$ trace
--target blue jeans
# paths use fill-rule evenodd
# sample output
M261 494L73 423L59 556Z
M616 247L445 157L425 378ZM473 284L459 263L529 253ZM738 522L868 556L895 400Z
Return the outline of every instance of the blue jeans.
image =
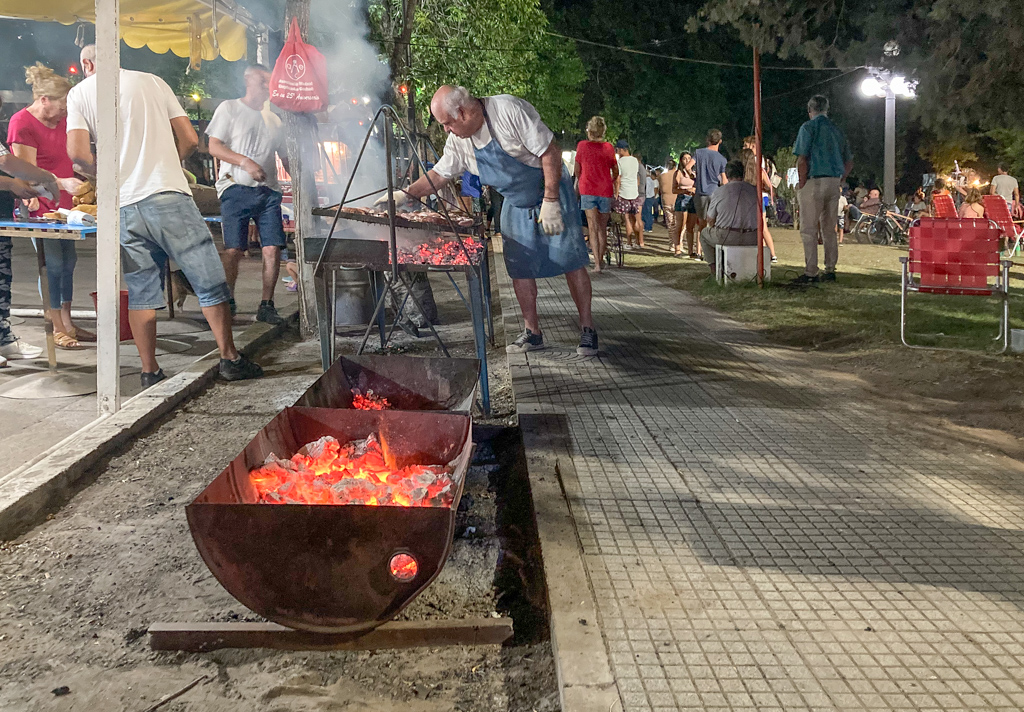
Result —
M36 250L40 249L40 241L44 251L48 284L49 309L61 309L63 303L70 303L73 299L73 275L77 260L77 253L74 241L58 239L38 239L33 238L32 242ZM39 292L42 297L42 285L39 279Z
M581 210L585 211L589 209L596 208L600 213L607 214L611 213L611 198L602 196L580 195L580 204Z
M15 340L9 320L11 305L12 261L12 248L11 237L0 237L0 347Z
M657 198L652 197L650 198L645 198L642 211L642 220L645 230L648 231L652 230L654 222L654 206Z
M251 219L256 222L262 247L284 247L286 243L285 234L283 230L281 206L282 194L264 186L252 187L235 185L226 189L221 196L222 229L225 248L243 250L248 248L248 227Z
M163 276L167 258L173 259L181 269L197 295L201 307L213 306L228 301L230 295L221 260L208 227L190 195L174 192L165 192L152 195L136 203L120 208L121 228L120 239L124 278L129 294L129 310L160 309L164 307Z

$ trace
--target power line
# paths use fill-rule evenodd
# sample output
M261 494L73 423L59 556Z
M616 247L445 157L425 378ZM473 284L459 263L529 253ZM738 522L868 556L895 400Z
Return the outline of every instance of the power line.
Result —
M545 30L545 34L583 44L634 54L676 61L716 66L753 69L753 64L746 64L688 58L654 53L621 46L610 45L572 37ZM761 66L762 70L797 71L840 71L847 70L851 71L863 68L862 66L854 67L833 67L825 68L805 67Z
M776 94L771 95L762 99L762 101L767 101L809 89L819 85L831 82L842 78L862 69L862 67L857 67L843 73L799 88Z

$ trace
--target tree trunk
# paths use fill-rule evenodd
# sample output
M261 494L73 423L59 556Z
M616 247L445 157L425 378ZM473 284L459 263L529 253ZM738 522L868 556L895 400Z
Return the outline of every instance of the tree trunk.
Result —
M410 53L410 44L414 26L415 12L419 0L404 0L403 5L402 32L395 41L390 58L390 64L393 81L397 82L405 78L405 73L408 68L408 58Z
M313 279L313 265L307 264L303 241L306 236L316 236L319 224L310 211L317 205L317 189L315 181L315 169L319 159L316 147L315 116L285 111L286 142L292 183L295 226L294 239L299 280L299 293L300 328L303 338L312 338L315 334L317 323L316 300ZM293 17L297 18L300 30L304 40L308 35L310 0L288 0L285 13L285 28L289 26Z

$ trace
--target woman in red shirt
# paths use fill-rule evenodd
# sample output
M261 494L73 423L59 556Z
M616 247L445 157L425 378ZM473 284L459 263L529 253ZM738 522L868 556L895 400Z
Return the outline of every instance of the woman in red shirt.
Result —
M600 116L594 116L588 121L586 128L588 140L578 142L575 159L574 174L577 178L582 208L586 215L591 246L595 262L594 272L602 272L604 256L607 248L607 227L610 215L614 181L618 176L617 160L614 149L610 143L604 140L606 129L605 120Z
M66 96L71 87L70 82L38 62L34 67L26 68L26 82L32 86L33 103L13 115L9 123L7 140L12 152L19 158L50 172L59 178L70 178L74 176L73 164L67 153ZM94 334L74 325L71 319L71 307L73 296L73 275L77 257L74 241L69 240L43 239L36 242L36 249L44 249L46 264L50 307L47 317L53 322L55 344L62 349L81 349L80 341L95 341ZM60 208L73 208L70 194L62 191L58 203L45 198L32 199L28 204L31 216L37 217Z

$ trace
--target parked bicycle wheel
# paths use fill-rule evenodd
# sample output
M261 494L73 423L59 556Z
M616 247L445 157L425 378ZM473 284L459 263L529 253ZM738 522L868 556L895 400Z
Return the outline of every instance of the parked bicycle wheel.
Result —
M874 244L885 245L893 243L893 229L889 221L884 218L877 218L869 224L867 232L868 238Z

